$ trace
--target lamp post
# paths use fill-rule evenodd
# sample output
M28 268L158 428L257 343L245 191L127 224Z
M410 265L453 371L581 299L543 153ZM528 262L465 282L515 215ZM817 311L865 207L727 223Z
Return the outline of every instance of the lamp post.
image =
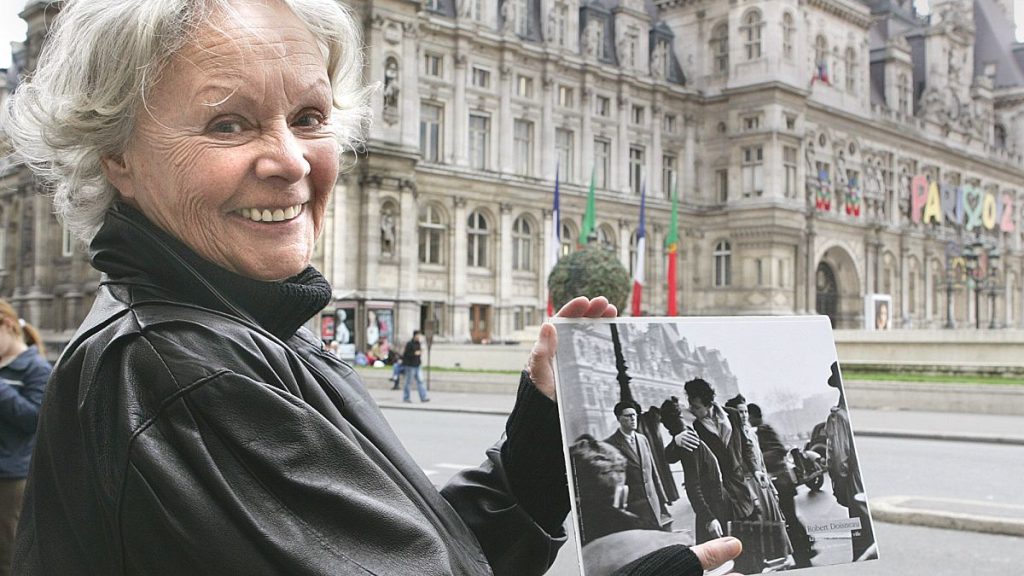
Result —
M990 320L988 329L997 329L996 316L996 295L999 288L997 265L1000 255L998 248L994 247L988 254L989 267L986 279L986 285L988 290L990 306Z
M980 293L982 289L982 282L987 272L987 253L984 248L984 243L980 238L976 238L971 242L964 245L962 255L967 273L968 277L967 282L967 286L969 290L973 289L975 298L974 306L975 316L975 325L976 329L980 329Z
M961 252L960 246L956 243L951 241L946 245L946 268L945 272L946 304L946 322L944 326L947 329L954 329L956 325L953 315L953 299L954 287L961 283L965 277L966 269L966 264Z

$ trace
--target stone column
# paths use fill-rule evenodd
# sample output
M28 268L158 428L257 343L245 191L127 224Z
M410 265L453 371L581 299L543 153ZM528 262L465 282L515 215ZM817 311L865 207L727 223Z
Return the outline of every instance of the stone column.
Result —
M542 229L539 234L533 236L540 239L543 250L538 267L538 291L540 301L539 305L541 309L546 309L548 296L547 281L548 274L551 272L549 257L554 244L559 241L554 237L552 225L553 217L553 211L545 207L542 214Z
M374 298L373 292L378 285L377 281L380 252L380 222L379 205L381 179L377 174L367 178L363 185L363 192L360 203L360 236L359 243L362 253L359 259L360 273L358 288L368 300ZM346 245L340 244L341 248Z
M449 264L451 292L453 297L453 336L456 341L470 341L469 313L469 306L467 298L467 251L468 247L467 236L467 214L465 197L455 196L453 200L453 215L450 260Z
M539 136L538 140L539 150L534 150L534 158L539 152L541 160L539 174L534 174L548 181L554 182L555 170L558 157L555 147L555 134L556 128L553 115L553 90L554 82L549 71L545 71L542 80L542 120L538 130Z
M513 204L502 202L500 206L500 218L498 234L496 236L498 260L495 272L497 280L494 316L496 320L497 334L492 335L492 339L502 337L511 331L511 323L509 315L505 313L506 307L510 305L510 297L514 295L512 267L512 246Z
M417 90L419 84L419 73L418 28L414 22L408 22L403 25L404 38L403 43L403 61L400 68L401 86L401 91L399 95L401 110L401 141L404 146L415 149L419 147L420 96Z
M514 126L511 109L512 71L512 66L504 62L500 67L500 92L498 145L499 171L505 174L510 174L514 172Z
M629 190L630 142L628 126L630 110L630 103L628 95L628 87L623 85L619 87L621 91L617 99L618 124L617 128L616 149L612 153L611 163L612 179L612 185L608 187L618 193L631 193Z
M454 82L455 96L454 107L450 110L453 117L452 125L454 130L453 141L453 163L458 166L468 166L468 109L466 95L467 58L465 54L460 52L454 56Z
M400 189L400 206L398 244L396 248L399 261L398 296L398 316L397 321L400 336L403 340L409 337L414 329L419 328L419 296L416 281L418 277L418 237L418 209L417 205L418 193L414 182L406 180L402 182Z
M680 194L680 205L682 202L683 198L694 199L700 196L697 189L696 173L695 148L697 118L691 114L684 115L685 133L685 148L683 152L683 162L679 169L681 173L682 179L681 185L679 190Z

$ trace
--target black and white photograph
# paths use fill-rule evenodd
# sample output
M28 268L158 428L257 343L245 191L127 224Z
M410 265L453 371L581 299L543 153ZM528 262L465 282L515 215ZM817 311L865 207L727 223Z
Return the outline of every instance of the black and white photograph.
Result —
M742 540L744 548L733 569L744 574L775 572L877 559L878 553L830 324L827 316L785 317L624 318L605 320L555 320L558 336L556 378L582 576L605 576L605 559L627 557L655 542L694 545L728 534Z
M891 319L892 297L888 294L869 294L865 296L865 329L882 331L891 329Z

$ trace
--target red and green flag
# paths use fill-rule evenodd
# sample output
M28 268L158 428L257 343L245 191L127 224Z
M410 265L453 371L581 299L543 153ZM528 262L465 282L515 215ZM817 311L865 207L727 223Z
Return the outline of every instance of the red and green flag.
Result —
M678 230L678 190L674 186L670 227L665 242L667 250L668 263L667 270L667 316L673 316L678 315L677 303L676 298L677 294Z

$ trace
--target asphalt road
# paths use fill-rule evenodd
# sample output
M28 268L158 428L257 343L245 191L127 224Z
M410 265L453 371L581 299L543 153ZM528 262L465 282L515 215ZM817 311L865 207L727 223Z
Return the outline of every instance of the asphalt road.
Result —
M1024 503L1024 447L973 443L877 438L858 438L857 443L869 497L894 496L928 496L1020 504ZM853 565L829 566L801 572L821 576L920 576L1007 575L1024 573L1024 539L1020 538L922 527L877 523L876 532L882 560ZM435 483L441 485L460 468L478 465L483 459L483 452L502 432L506 417L476 414L385 409L385 413L409 450ZM575 576L579 574L572 543L565 546L549 573L554 576ZM835 504L827 494L809 495L803 487L798 497L804 504L801 509L820 511ZM841 542L822 542L822 559L841 555L846 545Z

